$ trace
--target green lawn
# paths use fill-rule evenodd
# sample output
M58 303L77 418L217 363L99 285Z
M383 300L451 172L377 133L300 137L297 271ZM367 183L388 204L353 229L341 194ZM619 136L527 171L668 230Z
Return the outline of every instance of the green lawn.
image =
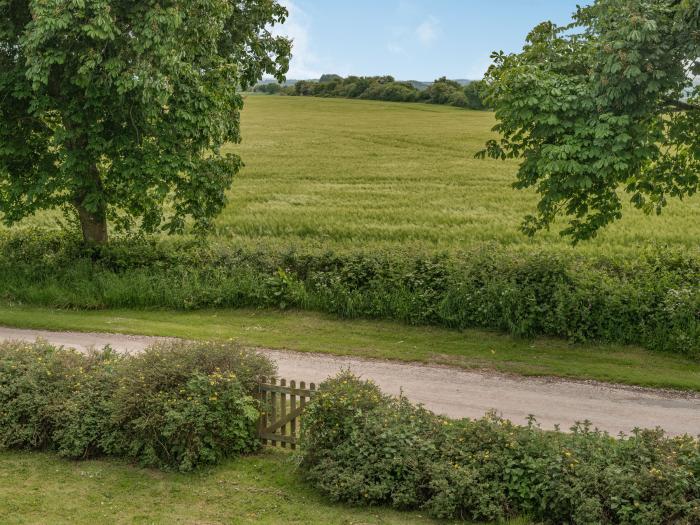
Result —
M539 247L590 253L634 252L647 242L695 247L700 236L700 196L673 203L659 216L647 216L627 206L624 219L603 232L598 240L571 249L555 230L528 240L517 229L523 215L535 209L535 193L512 190L517 163L475 159L473 154L482 148L495 121L492 113L436 105L306 97L247 96L242 116L242 143L229 148L241 155L246 165L234 182L228 207L217 220L215 235L241 243L304 246L342 250L369 250L413 247L428 251L443 249L455 251L478 242L495 242L520 248ZM47 214L31 221L49 223Z
M180 337L194 339L235 339L248 346L288 349L302 351L447 364L467 368L482 368L523 375L546 375L597 380L639 385L693 390L700 391L700 363L669 354L651 352L637 347L614 345L572 345L562 340L547 338L524 340L493 332L476 330L456 331L431 327L413 327L390 322L359 320L338 320L330 316L310 312L254 310L156 311L132 310L73 311L31 307L1 306L0 311L0 325L58 330L100 331Z
M420 524L437 523L418 513L404 513L375 508L352 508L329 503L299 480L289 454L267 449L257 455L230 460L215 468L188 474L167 473L134 467L115 460L66 461L52 454L32 452L0 452L0 520L4 525L21 524L169 524L319 524Z

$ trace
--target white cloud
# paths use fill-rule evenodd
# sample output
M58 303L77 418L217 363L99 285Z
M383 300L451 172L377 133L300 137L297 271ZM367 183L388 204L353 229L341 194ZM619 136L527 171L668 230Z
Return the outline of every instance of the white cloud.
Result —
M429 45L439 36L439 22L434 16L430 16L418 26L415 32L420 42L424 45Z
M287 8L289 15L284 24L275 26L271 29L273 34L287 37L292 39L292 57L287 77L291 79L301 79L318 78L322 74L320 60L312 50L310 34L311 19L306 12L290 0L281 0L282 4Z

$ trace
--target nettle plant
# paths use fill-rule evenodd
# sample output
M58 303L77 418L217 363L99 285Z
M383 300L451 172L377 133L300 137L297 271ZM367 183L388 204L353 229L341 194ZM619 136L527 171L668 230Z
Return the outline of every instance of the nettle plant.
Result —
M514 186L519 189L534 187L540 196L537 213L526 217L522 230L529 234L550 226L560 214L569 220L562 232L575 242L596 236L599 229L622 217L622 192L629 193L633 205L649 213L660 213L670 198L682 198L696 193L700 179L700 50L700 4L695 0L598 0L588 7L579 7L570 25L558 27L550 22L541 23L529 35L521 54L493 53L494 62L486 76L487 103L496 110L498 139L489 141L481 156L504 159L515 158L522 160Z
M120 230L137 227L147 232L161 230L173 233L182 231L189 218L197 229L205 229L226 204L225 193L242 163L238 156L221 151L222 144L239 141L239 112L243 103L238 91L256 83L265 73L282 80L288 67L291 41L271 34L272 26L284 22L288 11L274 0L0 0L0 215L8 226L42 209L65 207L77 212L85 241L107 242L109 219Z

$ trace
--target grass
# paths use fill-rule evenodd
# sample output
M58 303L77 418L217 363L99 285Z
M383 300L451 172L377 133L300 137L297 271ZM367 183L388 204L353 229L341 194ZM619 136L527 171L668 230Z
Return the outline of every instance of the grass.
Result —
M122 310L75 311L21 306L0 306L0 325L57 330L97 331L216 340L233 338L248 346L273 348L309 352L445 364L467 368L487 369L522 375L539 375L598 380L625 384L700 391L700 363L674 355L648 351L637 347L616 345L572 345L559 339L547 338L524 340L493 332L476 330L455 331L441 328L407 326L396 323L364 320L338 320L330 316L310 312L231 309L196 311Z
M114 460L65 461L49 453L29 452L0 452L0 515L4 525L43 523L80 525L100 523L135 524L330 524L422 524L437 523L417 513L403 513L377 508L352 508L330 503L298 480L289 454L267 449L256 455L230 460L215 468L188 474L167 473L139 468Z
M242 243L320 247L343 251L389 249L398 247L425 250L457 250L476 243L493 242L524 249L533 247L591 253L634 252L648 242L695 248L700 237L700 196L672 203L660 216L648 216L627 206L624 219L605 230L597 240L572 248L555 231L545 232L530 240L517 230L523 216L535 209L536 194L511 189L518 163L475 159L473 154L482 148L495 122L493 114L436 105L306 97L248 96L242 115L242 144L228 147L241 155L246 165L234 182L228 206L216 222L215 236ZM47 214L36 220L50 224Z

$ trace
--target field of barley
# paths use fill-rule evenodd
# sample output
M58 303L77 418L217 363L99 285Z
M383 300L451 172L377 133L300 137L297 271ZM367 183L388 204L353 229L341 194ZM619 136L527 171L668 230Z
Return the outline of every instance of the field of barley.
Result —
M517 163L473 158L490 135L495 121L492 113L432 105L357 100L248 95L242 117L243 143L230 148L242 156L246 165L233 184L230 204L217 222L216 235L231 239L278 245L306 245L339 250L371 249L402 246L425 250L456 250L477 243L494 241L516 247L552 245L568 250L568 241L553 230L529 239L517 230L523 215L535 209L536 194L511 189ZM680 202L674 200L661 216L649 216L628 207L623 220L609 228L595 240L575 249L584 252L628 252L650 243L695 246L700 238L700 197Z
M511 188L518 162L473 158L492 134L493 113L420 103L399 103L363 100L257 95L247 95L242 116L242 143L227 147L241 156L245 164L229 192L230 203L216 222L214 237L226 242L286 249L290 247L313 250L368 251L399 248L424 252L457 251L477 244L495 242L515 249L542 248L591 254L631 253L655 244L695 248L700 238L700 196L682 201L672 200L661 216L648 216L628 205L623 219L602 232L596 240L571 248L568 240L559 236L557 228L529 239L517 229L524 214L534 211L537 200L534 191L519 191ZM23 223L52 227L61 213L48 211Z

